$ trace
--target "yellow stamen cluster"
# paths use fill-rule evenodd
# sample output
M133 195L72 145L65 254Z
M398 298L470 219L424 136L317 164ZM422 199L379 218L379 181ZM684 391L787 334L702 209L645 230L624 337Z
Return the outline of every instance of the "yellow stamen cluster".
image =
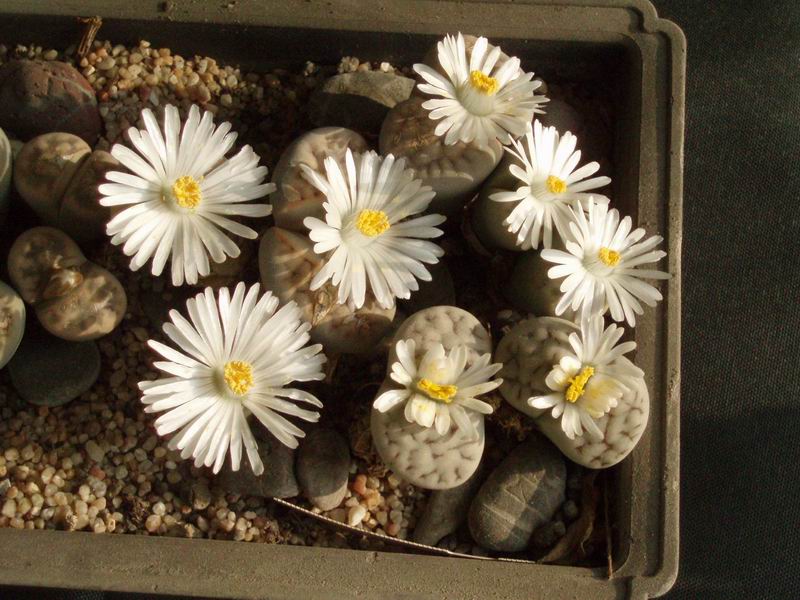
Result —
M616 266L619 262L621 258L621 254L614 250L610 249L606 247L601 247L598 253L598 256L601 262L602 262L607 266L612 267Z
M549 192L555 194L560 194L564 193L567 189L567 185L565 181L554 175L550 175L546 181L546 185Z
M390 228L390 223L387 215L384 211L366 209L359 212L355 222L356 228L363 234L369 237L375 237L384 233Z
M470 72L470 83L473 88L485 95L492 96L496 94L499 88L499 84L497 79L478 70L474 70Z
M594 367L586 366L579 373L568 380L570 385L565 392L565 399L571 403L575 403L585 392L585 386L594 374Z
M421 378L417 384L418 390L422 392L432 399L438 401L448 404L452 402L458 390L457 386L453 385L443 385L437 384L427 379Z
M246 394L253 384L252 365L244 361L231 361L225 364L224 371L224 380L230 390L235 394L239 396Z
M195 209L200 203L202 199L202 195L199 181L190 175L183 176L176 180L172 187L172 193L176 203L182 208Z

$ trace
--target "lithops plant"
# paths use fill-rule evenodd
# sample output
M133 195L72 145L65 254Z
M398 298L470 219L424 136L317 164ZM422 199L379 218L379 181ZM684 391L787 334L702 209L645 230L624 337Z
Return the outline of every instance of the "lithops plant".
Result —
M4 367L13 356L19 346L24 333L26 312L24 303L19 294L4 282L0 282L0 368Z
M543 317L556 317L556 308L562 296L560 289L560 281L550 278L547 273L552 265L543 260L539 251L532 250L518 254L505 289L506 296L517 309ZM562 314L563 318L570 320L574 319L574 312L568 307Z
M369 296L361 308L356 309L345 304L338 304L335 288L327 285L313 292L310 288L311 281L324 264L324 258L313 251L313 244L308 237L279 227L272 227L262 237L259 250L259 265L262 283L283 302L294 300L303 311L304 319L312 324L311 337L316 342L322 343L327 353L365 354L373 351L390 328L395 314L395 308L381 308L373 297Z
M307 231L302 221L307 217L324 218L324 210L322 205L325 200L324 195L303 176L301 165L305 165L320 174L324 174L324 158L331 156L342 165L347 148L355 152L362 152L368 149L367 143L362 136L352 130L340 127L325 127L312 130L300 136L284 151L275 168L272 179L276 186L276 191L271 198L275 223L281 228L303 232Z
M538 428L570 459L588 468L606 468L619 462L633 450L644 432L649 414L649 396L642 372L622 355L636 347L634 342L617 343L623 332L621 328L611 324L606 330L601 316L596 316L579 326L563 319L546 317L523 320L509 331L498 346L494 359L503 362L501 394L511 405L533 418Z
M0 224L4 221L8 208L8 202L12 173L13 154L10 142L4 131L0 128Z
M500 386L501 380L491 378L500 368L500 364L490 364L491 341L489 333L473 315L457 307L437 306L416 313L407 319L393 337L387 368L387 376L378 393L371 412L371 430L375 446L385 463L401 477L415 485L429 489L448 489L463 484L478 468L485 443L484 415L492 412L492 407L476 398Z
M38 216L44 224L62 229L79 242L91 241L103 235L105 225L111 217L111 210L99 204L98 184L104 180L107 172L119 167L119 163L108 152L94 151L80 137L67 133L55 132L41 135L26 143L14 164L14 184L19 194Z
M87 260L76 243L61 231L50 227L36 227L25 232L18 237L10 249L8 260L8 269L12 282L24 300L32 305L42 326L52 334L66 340L75 341L94 340L109 333L121 322L127 307L126 295L118 280L107 270Z
M429 210L450 216L459 213L481 184L496 167L503 154L501 143L495 140L482 147L476 143L457 142L451 145L446 144L444 138L435 134L436 122L429 118L429 113L423 106L424 98L412 97L391 109L382 125L379 143L381 153L407 158L409 167L414 169L416 176L435 191L435 195Z

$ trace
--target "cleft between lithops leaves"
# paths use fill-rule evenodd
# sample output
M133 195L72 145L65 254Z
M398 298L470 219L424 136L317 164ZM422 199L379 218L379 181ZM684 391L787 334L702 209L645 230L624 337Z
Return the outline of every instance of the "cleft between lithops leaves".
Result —
M55 269L45 284L41 293L41 298L46 300L61 297L66 295L81 285L84 280L83 274L76 268Z

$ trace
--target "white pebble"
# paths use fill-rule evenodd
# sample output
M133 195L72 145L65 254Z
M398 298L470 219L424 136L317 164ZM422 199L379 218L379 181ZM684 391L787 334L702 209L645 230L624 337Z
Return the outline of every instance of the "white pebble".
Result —
M2 515L11 518L15 517L17 509L15 500L11 499L7 499L3 505L2 510Z
M357 505L350 508L348 515L348 524L351 526L356 526L361 523L361 522L367 513L367 509L361 505Z

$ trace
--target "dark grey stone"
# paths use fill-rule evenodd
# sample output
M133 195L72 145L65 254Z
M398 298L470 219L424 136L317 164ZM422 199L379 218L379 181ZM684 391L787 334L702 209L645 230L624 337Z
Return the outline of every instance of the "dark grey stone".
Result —
M59 406L71 401L85 392L96 382L100 371L101 361L99 350L94 342L73 342L64 340L48 334L36 328L29 328L14 356L8 364L9 372L12 384L23 399L33 404L47 406Z
M413 531L412 540L419 543L435 546L444 537L456 531L461 524L465 521L470 503L475 495L482 480L480 466L478 471L465 482L453 488L433 491L424 510Z
M566 469L563 457L553 445L536 435L529 438L512 451L488 477L471 504L468 517L469 528L475 541L484 548L495 551L514 552L523 550L527 547L534 530L548 522L565 500Z
M232 471L228 461L217 477L217 484L227 492L248 496L253 496L283 498L293 497L299 495L299 488L294 472L295 451L284 445L272 435L259 433L258 451L264 466L264 472L258 476L254 474L245 454L238 471ZM261 427L260 423L253 426Z
M346 493L350 466L350 454L348 444L341 434L332 429L318 428L309 433L301 442L298 452L296 471L300 487L307 498L317 507L322 510L331 510L339 506Z

